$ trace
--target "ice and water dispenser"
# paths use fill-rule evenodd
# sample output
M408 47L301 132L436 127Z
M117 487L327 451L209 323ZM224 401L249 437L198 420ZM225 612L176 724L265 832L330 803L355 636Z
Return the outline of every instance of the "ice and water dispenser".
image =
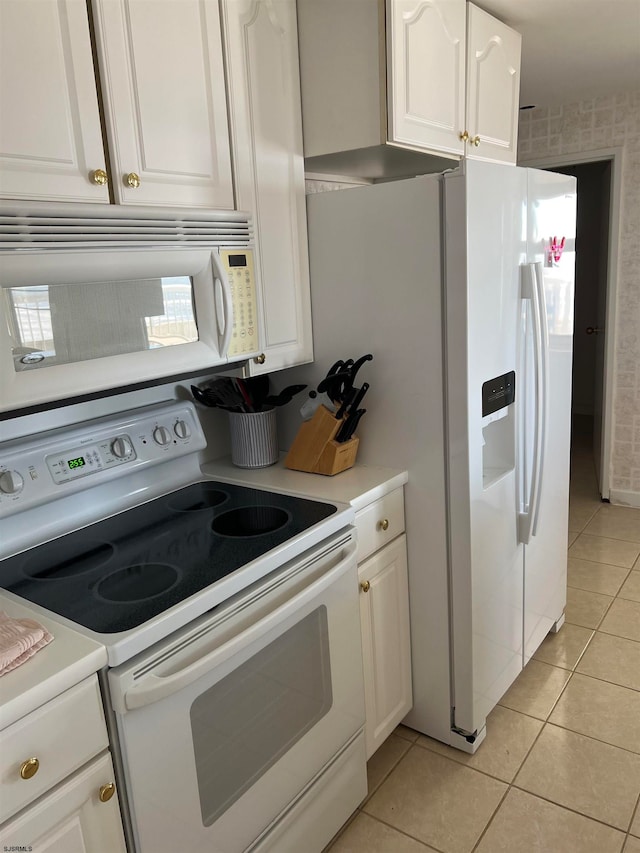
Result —
M516 431L515 416L515 370L491 379L483 383L482 388L483 473L483 485L485 489L515 467L515 435Z

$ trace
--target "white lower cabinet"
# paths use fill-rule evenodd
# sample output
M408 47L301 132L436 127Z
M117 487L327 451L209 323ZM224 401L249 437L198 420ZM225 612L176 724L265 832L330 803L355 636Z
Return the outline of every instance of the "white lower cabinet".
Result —
M404 533L404 515L401 488L368 506L355 516L360 540L363 524L370 529L372 519L377 519L374 528L379 534L378 550L358 564L366 714L366 752L368 760L412 708L411 659L406 537ZM365 548L371 551L371 535L362 537Z
M93 761L45 796L0 828L0 844L4 850L31 850L35 853L125 853L126 849L124 841L117 796L110 794L115 776L109 753Z
M114 773L108 746L108 739L97 678L94 674L0 731L0 753L2 757L0 776L0 820L7 819L0 827L0 850L32 850L36 853L126 853Z

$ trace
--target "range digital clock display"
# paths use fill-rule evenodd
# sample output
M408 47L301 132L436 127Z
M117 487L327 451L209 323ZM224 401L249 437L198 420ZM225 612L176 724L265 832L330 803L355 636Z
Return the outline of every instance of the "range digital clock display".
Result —
M67 464L70 470L78 469L85 466L85 461L84 457L80 456L73 459L67 460Z

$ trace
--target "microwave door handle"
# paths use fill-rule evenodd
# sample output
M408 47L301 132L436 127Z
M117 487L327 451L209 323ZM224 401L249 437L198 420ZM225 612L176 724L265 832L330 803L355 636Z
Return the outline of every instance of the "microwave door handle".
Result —
M168 676L159 676L149 673L136 684L126 690L124 697L125 708L129 711L143 707L173 695L223 664L251 644L255 642L307 604L324 591L350 568L355 560L356 547L355 543L350 545L344 558L337 564L302 591L231 639L194 662Z
M212 263L214 274L214 296L220 356L227 358L233 329L234 318L233 313L233 301L228 277L217 253L212 253Z

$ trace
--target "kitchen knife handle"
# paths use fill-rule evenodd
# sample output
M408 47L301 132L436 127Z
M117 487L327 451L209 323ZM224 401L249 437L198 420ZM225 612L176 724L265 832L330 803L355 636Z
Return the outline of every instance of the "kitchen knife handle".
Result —
M348 441L352 436L362 415L366 412L366 409L359 409L356 411L351 413L345 420L339 430L335 438L335 442L342 443Z
M366 409L358 409L349 419L350 422L344 442L350 440L355 432L355 431L362 416L366 413Z
M336 413L335 417L338 419L342 419L345 414L347 410L355 400L357 394L359 393L357 389L351 388L346 395L344 400Z
M357 411L363 398L367 392L370 386L366 381L359 390L349 405L349 415Z

